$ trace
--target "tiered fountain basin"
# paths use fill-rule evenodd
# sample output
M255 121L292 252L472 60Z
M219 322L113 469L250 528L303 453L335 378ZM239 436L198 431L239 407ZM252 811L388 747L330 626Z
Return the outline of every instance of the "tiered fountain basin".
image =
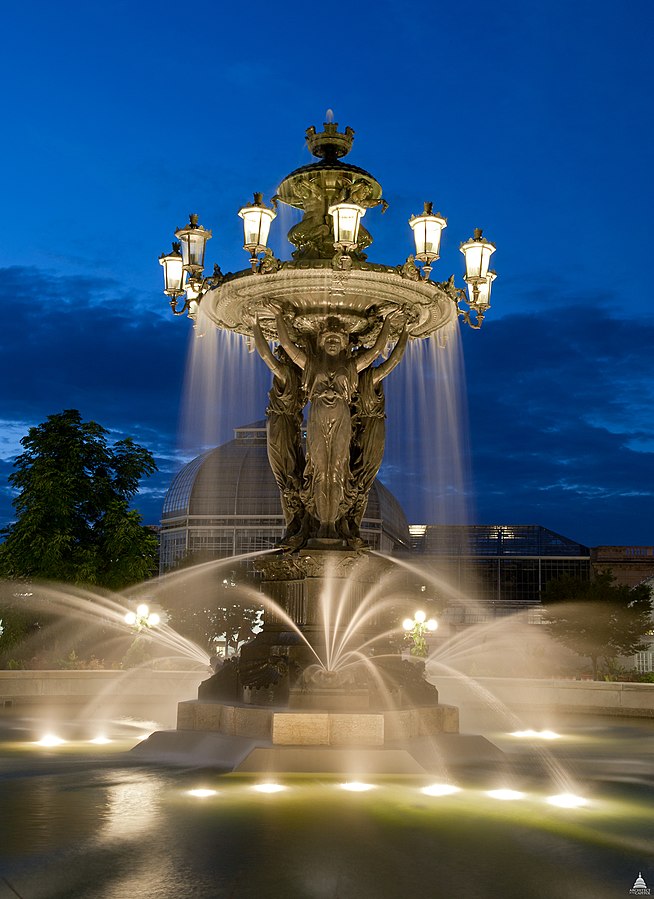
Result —
M208 763L219 764L238 772L346 773L419 774L464 755L474 762L502 754L484 738L460 736L458 708L440 704L423 707L366 711L345 711L334 708L294 708L292 695L289 708L276 708L198 700L181 702L178 706L177 730L173 733L158 733L138 748L138 755L175 763L203 759ZM343 704L360 702L362 697L351 691L341 697ZM320 697L313 695L310 702L315 703Z
M393 743L441 734L459 734L459 709L449 705L376 711L338 711L334 709L300 708L276 709L243 705L229 705L216 702L194 700L179 703L178 708L177 730L183 731L215 732L231 736L267 741L272 746L323 746L332 747L353 746L382 747ZM357 699L357 694L349 693L344 699L350 702Z

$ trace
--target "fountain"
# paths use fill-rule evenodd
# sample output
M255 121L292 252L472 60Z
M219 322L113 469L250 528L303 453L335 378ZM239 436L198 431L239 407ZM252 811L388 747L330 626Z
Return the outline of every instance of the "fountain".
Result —
M180 724L202 728L157 734L124 756L104 746L116 731L66 745L58 733L17 741L11 717L0 718L0 775L4 815L0 815L0 896L118 899L126 895L181 896L395 897L416 891L453 895L573 899L649 893L654 874L652 807L651 721L571 720L536 705L541 686L504 679L505 702L473 673L480 647L501 659L524 642L524 633L505 621L477 626L446 640L426 659L430 676L444 673L473 693L495 716L491 734L506 755L470 772L433 763L449 738L456 745L449 762L464 761L466 745L455 731L456 710L445 710L417 666L392 652L394 579L403 566L362 547L357 529L365 487L381 456L381 418L371 424L356 403L350 416L349 469L323 463L324 446L310 440L309 492L297 442L298 408L289 417L290 444L279 436L282 422L270 419L272 463L284 496L287 533L278 551L252 555L266 585L266 628L235 664L204 684L201 700L181 703ZM437 286L417 272L414 258L397 270L373 265L361 257L370 235L351 246L334 239L327 213L353 175L363 180L355 205L362 211L382 198L370 175L340 162L353 134L326 127L327 142L310 128L309 143L323 161L303 168L281 183L280 199L300 203L306 216L293 232L298 250L293 262L280 263L264 250L261 231L250 245L253 272L202 279L193 239L209 235L195 223L180 232L188 256L166 256L167 289L175 305L186 290L184 309L255 341L281 338L283 352L274 357L294 374L272 388L275 398L301 403L293 382L321 335L352 380L356 355L373 349L385 326L397 362L403 339L417 341L457 316L459 294L450 282ZM134 625L149 618L137 604L185 585L192 590L205 572L232 562L214 562L175 573L118 598L67 589L66 610L125 630L125 607L134 608ZM166 628L151 627L164 652L206 664L204 654ZM181 770L143 764L165 754L194 762ZM301 770L337 771L346 767L346 777L305 777ZM652 708L646 685L640 685L640 711ZM490 289L468 278L474 300ZM434 259L432 254L416 252L424 272ZM375 361L356 375L375 380ZM445 590L437 572L419 576ZM220 764L254 774L223 775ZM484 757L479 743L467 758L476 763ZM410 737L412 720L427 737ZM516 693L521 693L523 718L516 716ZM305 743L272 741L276 733ZM567 769L585 781L581 792ZM329 735L340 733L341 744L328 742ZM486 306L476 305L478 325ZM395 726L398 741L385 740ZM411 772L413 777L375 776Z
M239 660L228 663L200 687L198 698L179 705L178 732L217 732L227 739L259 741L244 761L241 743L235 744L234 757L245 768L275 761L309 770L340 764L339 751L348 746L417 756L413 743L427 737L458 734L458 709L439 703L437 690L424 677L424 668L404 659L390 646L394 626L375 586L383 582L390 561L370 552L360 532L368 495L382 463L385 439L385 403L383 382L400 363L408 343L431 338L454 325L459 315L472 327L481 328L495 274L488 269L493 247L478 230L463 246L470 311L459 308L466 294L450 280L440 283L430 280L431 264L439 258L441 234L448 222L428 204L410 222L417 250L398 266L369 262L365 252L373 240L361 222L368 209L388 207L374 176L345 160L352 147L354 131L326 121L323 132L307 129L307 146L317 160L284 177L269 208L258 193L239 213L244 223L244 248L250 253L250 270L224 274L217 265L209 278L203 276L205 246L211 235L192 214L188 226L175 231L180 243L160 259L173 312L203 319L252 343L273 376L267 411L267 455L279 490L286 530L276 552L256 559L266 606L264 631L243 648ZM289 262L276 259L266 242L279 203L302 211L302 218L287 235L295 249ZM163 738L158 735L138 750L144 755ZM316 748L329 747L332 752L316 761ZM329 621L326 605L337 609Z

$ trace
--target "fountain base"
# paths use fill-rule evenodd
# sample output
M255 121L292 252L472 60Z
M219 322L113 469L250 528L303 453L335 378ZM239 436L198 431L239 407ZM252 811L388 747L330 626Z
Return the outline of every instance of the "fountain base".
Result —
M483 738L463 736L458 733L458 708L445 705L377 711L344 711L291 708L286 709L198 700L179 702L177 730L173 732L157 732L133 749L131 754L143 760L176 765L201 765L242 772L274 772L355 774L416 774L451 766L467 756L475 765L496 759L499 750Z
M133 751L144 759L187 764L202 756L202 763L234 770L271 770L307 772L368 770L368 759L374 759L375 770L388 774L431 770L444 766L440 743L450 740L447 763L466 756L465 747L482 738L459 736L459 712L456 706L439 703L438 690L426 680L423 661L403 659L388 637L392 632L391 612L376 589L388 570L388 561L362 552L310 549L297 556L287 553L257 560L265 594L277 604L267 611L265 630L198 687L198 699L178 703L177 732L156 734ZM471 754L476 764L486 754L499 751L483 740ZM357 642L351 644L353 634L347 624L358 621Z
M339 711L323 709L276 709L243 705L232 705L200 700L192 700L178 704L177 731L219 732L230 736L253 738L264 741L272 746L384 746L389 743L445 733L457 735L459 728L458 708L446 705L378 711Z

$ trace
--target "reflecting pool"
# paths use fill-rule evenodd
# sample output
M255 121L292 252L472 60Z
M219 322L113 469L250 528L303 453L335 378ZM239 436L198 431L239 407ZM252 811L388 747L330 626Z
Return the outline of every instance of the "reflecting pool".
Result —
M551 802L562 794L534 762L533 747L510 733L492 735L510 759L503 773L461 769L444 781L431 777L352 779L312 776L245 777L212 771L134 766L124 752L130 743L124 732L104 735L112 743L75 741L46 746L18 738L29 731L3 730L0 769L0 899L19 896L25 899L169 899L183 897L286 897L290 899L428 896L566 899L627 897L640 871L646 883L654 882L654 765L654 722L583 720L558 726L560 737L546 748L577 782L584 804Z

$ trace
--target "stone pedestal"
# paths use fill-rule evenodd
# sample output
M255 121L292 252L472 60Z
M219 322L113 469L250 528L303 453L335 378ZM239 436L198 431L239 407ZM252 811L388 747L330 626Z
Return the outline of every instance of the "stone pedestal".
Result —
M302 770L330 770L345 765L343 752L381 753L377 763L387 771L395 770L400 749L413 766L412 747L422 741L446 735L459 735L458 708L439 704L437 690L424 679L424 664L418 660L407 661L375 638L393 627L379 599L379 584L393 564L363 551L309 547L296 554L282 553L257 559L256 565L263 577L263 592L277 603L278 611L266 609L264 632L243 648L239 659L225 665L221 671L200 686L199 699L179 704L177 730L179 734L201 733L219 738L237 756L244 740L263 754L254 765L262 764L270 752L280 766L299 764L297 753L302 750ZM334 754L333 764L324 753Z
M307 548L295 554L286 553L257 560L254 566L261 572L263 592L273 600L288 617L266 611L266 631L289 630L288 618L303 631L319 633L323 631L325 616L334 618L332 624L336 625L337 608L340 628L352 621L367 594L392 567L392 563L380 557L372 556L367 552L348 549L325 549ZM361 629L363 633L380 631L383 623L381 617L372 614Z
M458 708L441 704L429 707L372 712L340 712L325 710L277 710L199 701L181 702L178 707L177 730L182 731L216 732L231 736L256 738L273 746L371 746L382 747L386 744L406 741L416 738L446 733L457 734L459 729Z

